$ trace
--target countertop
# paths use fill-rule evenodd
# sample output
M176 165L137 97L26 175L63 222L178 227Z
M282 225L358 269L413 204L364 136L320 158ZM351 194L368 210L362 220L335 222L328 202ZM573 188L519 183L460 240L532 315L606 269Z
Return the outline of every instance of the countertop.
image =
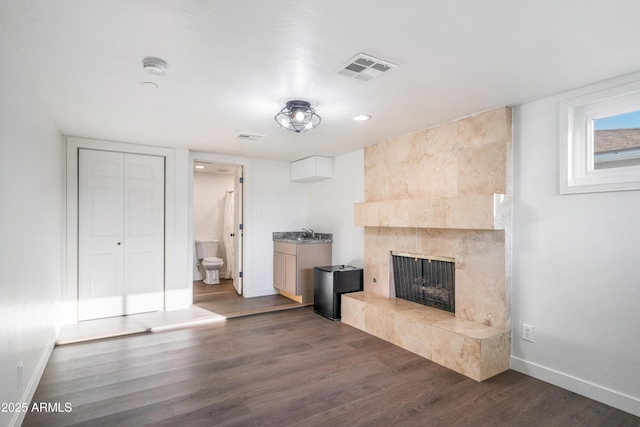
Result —
M302 232L294 231L292 232L273 232L273 241L276 242L292 243L297 244L311 244L328 243L332 243L333 239L333 235L328 233L315 233L315 237L308 236L308 233Z

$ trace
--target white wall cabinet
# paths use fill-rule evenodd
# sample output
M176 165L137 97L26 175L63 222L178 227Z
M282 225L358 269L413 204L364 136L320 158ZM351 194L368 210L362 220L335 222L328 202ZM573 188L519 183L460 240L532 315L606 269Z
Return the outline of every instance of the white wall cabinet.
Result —
M324 179L331 178L333 174L333 159L329 157L317 156L313 156L292 162L291 165L290 175L291 181L304 182L309 182Z

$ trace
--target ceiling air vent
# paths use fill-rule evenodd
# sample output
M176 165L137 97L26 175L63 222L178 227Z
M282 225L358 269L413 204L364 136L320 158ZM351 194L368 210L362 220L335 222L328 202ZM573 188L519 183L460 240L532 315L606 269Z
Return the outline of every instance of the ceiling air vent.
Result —
M242 140L244 140L255 141L264 137L264 135L248 133L239 133L236 138Z
M344 64L337 72L340 74L360 80L367 81L372 79L392 69L397 67L397 65L362 53L359 53Z

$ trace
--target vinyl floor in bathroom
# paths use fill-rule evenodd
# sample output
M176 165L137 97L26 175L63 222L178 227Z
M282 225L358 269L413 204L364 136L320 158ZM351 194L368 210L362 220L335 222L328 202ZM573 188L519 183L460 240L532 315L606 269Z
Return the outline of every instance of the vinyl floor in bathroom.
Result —
M193 285L194 299L194 305L225 317L230 318L282 310L297 308L306 306L281 295L271 295L259 297L245 298L237 294L230 279L222 279L219 284L213 285L204 284L202 281L194 281Z

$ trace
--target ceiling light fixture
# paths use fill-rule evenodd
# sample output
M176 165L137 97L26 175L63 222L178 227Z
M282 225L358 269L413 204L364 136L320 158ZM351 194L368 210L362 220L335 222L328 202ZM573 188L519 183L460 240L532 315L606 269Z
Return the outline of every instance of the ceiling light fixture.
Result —
M158 58L152 57L147 57L142 60L143 70L150 74L158 76L162 76L166 75L167 69L167 63L163 60Z
M285 130L292 131L297 133L307 131L313 129L319 125L321 121L321 117L317 115L315 111L311 106L309 102L300 100L291 100L286 103L286 105L275 117L276 122Z
M353 117L353 120L356 121L366 121L371 119L372 117L371 115L367 115L363 114L364 115L357 115Z

